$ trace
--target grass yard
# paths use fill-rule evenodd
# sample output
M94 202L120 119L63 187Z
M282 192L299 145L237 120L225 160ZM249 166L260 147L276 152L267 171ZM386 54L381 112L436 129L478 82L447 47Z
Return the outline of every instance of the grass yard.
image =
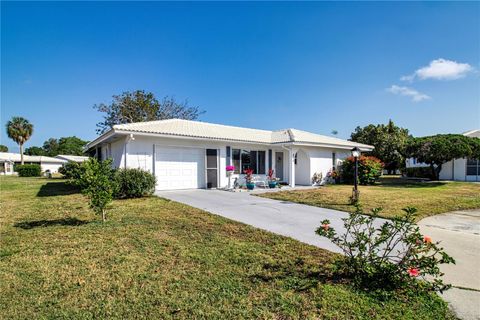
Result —
M461 182L421 182L407 181L397 177L381 178L378 184L371 186L359 186L360 194L360 201L366 213L373 208L382 207L381 216L389 218L402 214L402 207L411 206L418 208L418 219L437 214L459 210L480 208L480 184ZM349 198L352 193L352 185L329 185L317 189L279 192L262 194L259 196L280 200L293 202L351 212L355 210L354 206L349 204Z
M78 319L111 318L124 319L133 318L166 319L175 318L244 319L248 318L289 319L453 319L444 302L434 294L425 294L414 297L400 295L385 301L379 301L372 293L356 291L341 279L331 279L330 263L334 257L332 253L238 223L183 205L155 197L115 201L109 211L109 221L103 225L89 210L85 198L59 179L0 177L1 190L0 195L0 319L33 319L74 318ZM336 190L338 186L326 190Z

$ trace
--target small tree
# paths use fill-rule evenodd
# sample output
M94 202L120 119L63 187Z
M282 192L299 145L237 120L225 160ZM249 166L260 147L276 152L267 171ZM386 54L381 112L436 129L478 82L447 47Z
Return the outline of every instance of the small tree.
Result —
M358 158L358 177L360 185L370 185L375 183L379 179L382 174L383 168L383 164L378 158L371 156L363 156L363 155ZM342 180L346 182L352 182L354 179L354 173L355 161L354 157L347 157L342 163L340 167L340 172Z
M116 191L116 186L114 176L116 171L111 167L112 162L111 160L99 161L95 158L91 158L83 163L82 162L83 172L78 182L83 186L82 192L89 198L90 206L94 211L96 213L102 215L102 221L106 222L106 207L111 202Z
M33 125L26 119L22 117L14 117L9 121L8 121L6 126L7 132L8 137L15 141L19 145L20 149L21 159L21 163L23 166L24 162L23 151L23 146L26 141L30 138L33 132Z
M0 152L8 152L8 147L4 145L0 145Z
M433 178L438 181L443 164L452 160L465 157L480 158L480 138L469 137L458 134L440 134L438 135L411 139L407 147L407 156L415 158L420 162L424 162L430 166Z

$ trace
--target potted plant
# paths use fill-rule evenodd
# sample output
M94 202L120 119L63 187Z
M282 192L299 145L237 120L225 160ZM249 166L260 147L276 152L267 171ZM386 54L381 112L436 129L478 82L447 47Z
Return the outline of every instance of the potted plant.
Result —
M253 181L253 169L246 169L244 172L245 176L246 184L247 189L249 190L253 190L255 186L255 184Z
M312 186L320 186L322 184L323 178L323 174L322 172L318 173L316 171L312 177Z
M273 169L269 169L267 177L268 183L269 188L276 188L277 184L277 180L274 176L274 171Z

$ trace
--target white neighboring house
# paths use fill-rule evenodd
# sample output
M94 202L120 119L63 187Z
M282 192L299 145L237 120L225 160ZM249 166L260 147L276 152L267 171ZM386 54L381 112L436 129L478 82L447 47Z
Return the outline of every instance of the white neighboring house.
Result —
M24 164L30 164L34 163L36 164L40 164L42 173L48 170L52 173L57 173L59 168L65 163L70 161L79 162L83 162L89 158L85 156L65 155L59 155L54 157L42 156L36 156L24 155ZM14 174L14 164L21 164L21 157L20 153L16 153L0 152L0 174L9 175Z
M446 163L442 165L442 170L440 171L439 178L442 180L469 181L480 181L480 159L460 158ZM429 165L424 163L418 162L415 158L410 158L406 160L406 168L419 167L428 167ZM463 133L463 135L470 137L480 138L480 129L476 129Z
M63 164L67 162L67 160L52 157L44 156L34 156L24 155L24 164L40 164L42 173L48 170L52 173L56 173ZM20 153L16 153L0 152L0 173L6 175L10 175L14 173L13 166L21 163L21 157Z
M371 146L294 129L289 129L274 131L253 129L177 119L154 121L117 125L91 142L86 147L90 154L100 159L113 158L113 167L138 168L152 172L157 178L157 190L208 188L218 188L227 187L228 181L226 170L227 165L235 166L234 178L238 177L243 184L244 169L251 168L260 179L265 179L269 169L273 169L276 177L292 186L299 185L311 185L311 179L314 173L322 173L325 179L328 172L337 166L341 160L349 156L352 148L357 147L364 151L374 150Z

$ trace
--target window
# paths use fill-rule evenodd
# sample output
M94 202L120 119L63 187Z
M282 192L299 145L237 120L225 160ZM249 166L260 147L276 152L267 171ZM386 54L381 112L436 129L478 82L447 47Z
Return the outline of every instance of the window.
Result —
M265 161L266 151L254 151L248 150L232 149L232 163L235 168L234 173L238 174L243 172L247 169L253 169L254 174L265 174Z
M472 176L480 175L480 160L476 159L467 159L466 175L474 175Z
M332 154L332 166L333 170L336 170L336 154L334 151Z

